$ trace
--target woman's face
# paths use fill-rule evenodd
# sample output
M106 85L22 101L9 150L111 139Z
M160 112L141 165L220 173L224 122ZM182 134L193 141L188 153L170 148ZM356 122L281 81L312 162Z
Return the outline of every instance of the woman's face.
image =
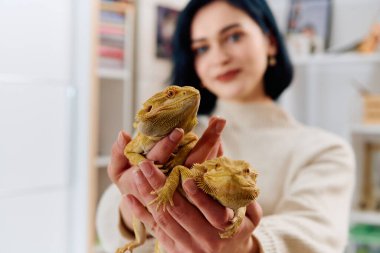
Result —
M268 56L276 54L276 48L266 35L262 31L255 21L243 11L230 5L224 1L214 1L197 12L193 20L191 30L192 47L195 57L195 69L203 85L218 97L223 99L242 102L257 101L268 99L263 90L263 79L268 63Z

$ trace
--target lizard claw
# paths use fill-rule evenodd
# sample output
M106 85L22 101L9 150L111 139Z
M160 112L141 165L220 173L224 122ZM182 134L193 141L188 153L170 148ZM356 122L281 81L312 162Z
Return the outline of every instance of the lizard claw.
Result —
M156 204L156 210L158 211L161 207L162 206L163 211L166 211L166 207L168 202L172 205L170 206L174 206L174 203L171 197L164 194L159 190L160 191L155 192L151 192L159 195L156 198L150 202L149 203L148 205Z
M224 232L219 233L221 239L222 238L230 238L234 236L237 233L242 222L242 218L238 217L239 216L235 216L230 220L231 224L224 229Z
M160 164L154 164L156 167L160 169L164 167L164 165Z
M219 234L220 238L230 238L234 236L237 232L238 231L238 227L236 223L234 223L230 225L223 231L225 232L220 232Z
M128 252L132 253L134 248L138 247L140 243L132 241L134 242L131 242L127 244L123 247L117 249L116 252L117 253L124 253L128 251Z

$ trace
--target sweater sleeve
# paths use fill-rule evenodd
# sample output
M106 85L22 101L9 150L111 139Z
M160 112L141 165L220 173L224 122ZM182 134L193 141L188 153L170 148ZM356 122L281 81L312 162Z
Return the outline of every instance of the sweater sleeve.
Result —
M124 246L128 242L134 239L134 235L128 231L126 231L121 223L121 219L119 211L119 205L121 200L121 196L119 191L115 185L111 185L105 192L102 196L97 209L96 220L96 224L97 234L101 245L104 250L108 253L114 253L118 247ZM153 252L154 246L154 238L147 238L146 242L141 246L133 250L134 253L147 253Z
M349 219L349 213L354 185L354 172L355 164L351 147L342 141L330 136L326 139L324 135L318 137L311 142L306 142L306 145L297 148L295 160L285 178L284 194L277 204L273 213L263 217L259 225L253 233L261 245L261 251L267 253L292 253L297 252L320 253L332 253L343 252L347 242ZM301 155L306 159L299 159Z

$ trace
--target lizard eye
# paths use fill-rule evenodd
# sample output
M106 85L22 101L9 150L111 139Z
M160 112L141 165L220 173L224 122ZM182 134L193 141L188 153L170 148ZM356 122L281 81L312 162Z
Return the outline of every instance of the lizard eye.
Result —
M150 112L152 108L152 105L149 105L146 109L147 112Z
M250 172L249 168L245 168L243 171L243 173L248 174Z
M169 98L175 95L175 92L172 90L168 90L167 93L167 97Z

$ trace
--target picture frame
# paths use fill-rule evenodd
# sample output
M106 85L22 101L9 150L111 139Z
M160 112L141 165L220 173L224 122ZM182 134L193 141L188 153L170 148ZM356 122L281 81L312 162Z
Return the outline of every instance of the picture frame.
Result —
M163 59L170 59L172 56L172 39L175 29L178 16L180 12L179 10L169 7L158 5L157 8L157 20L156 25L157 23L156 36L156 57Z
M332 8L331 0L291 0L290 5L289 15L287 29L287 35L289 46L297 54L314 54L323 52L328 47L330 36L330 28Z

